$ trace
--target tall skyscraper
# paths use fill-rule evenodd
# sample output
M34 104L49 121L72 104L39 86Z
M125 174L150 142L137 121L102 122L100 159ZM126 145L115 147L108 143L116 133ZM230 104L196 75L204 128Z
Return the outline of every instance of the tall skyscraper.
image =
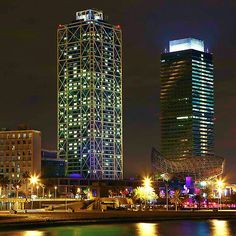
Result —
M169 41L169 52L161 54L161 92L160 96L161 104L161 153L167 158L175 158L191 156L214 156L214 80L212 54L204 51L204 41L191 38Z
M58 88L58 152L59 157L66 160L66 175L92 179L123 179L123 173L122 108L122 37L121 30L119 25L111 25L105 20L102 11L94 10L76 11L76 20L69 24L59 25L57 33L57 66Z

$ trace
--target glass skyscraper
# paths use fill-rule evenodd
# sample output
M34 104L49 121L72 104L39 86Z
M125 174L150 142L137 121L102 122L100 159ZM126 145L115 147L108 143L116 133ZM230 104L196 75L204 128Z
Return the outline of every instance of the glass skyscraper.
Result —
M167 158L175 158L195 156L214 156L214 80L212 54L204 51L204 41L191 38L169 41L169 52L161 54L161 92L160 96L161 104L161 153Z
M122 33L119 25L110 25L104 18L102 11L94 10L85 10L76 13L76 20L68 24L59 25L57 33L57 58L58 104L58 154L60 158L65 159L66 163L66 175L91 179L123 179L123 154L122 121Z

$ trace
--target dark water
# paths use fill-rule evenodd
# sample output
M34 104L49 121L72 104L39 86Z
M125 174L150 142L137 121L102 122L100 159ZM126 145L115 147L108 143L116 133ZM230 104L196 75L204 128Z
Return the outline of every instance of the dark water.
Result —
M148 223L114 224L93 225L77 226L65 226L61 227L41 228L38 230L32 230L12 231L0 232L0 235L9 236L167 236L223 236L227 236L236 235L236 221L222 220L211 220L207 221L166 221L155 223Z

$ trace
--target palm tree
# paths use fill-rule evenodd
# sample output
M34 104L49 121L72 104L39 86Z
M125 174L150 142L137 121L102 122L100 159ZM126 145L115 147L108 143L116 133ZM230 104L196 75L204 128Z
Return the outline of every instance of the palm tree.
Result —
M172 178L172 176L170 174L166 173L159 175L163 182L164 182L165 186L165 190L166 194L165 192L166 198L166 208L167 212L169 207L168 206L169 198L168 194L169 188L168 190L169 186L169 182Z
M25 195L27 199L28 196L28 181L30 177L30 173L27 171L23 173L22 176L23 179L25 184L26 190Z
M181 193L179 189L177 190L176 190L172 196L171 200L170 198L171 203L175 204L175 209L177 212L178 208L178 204L182 204L182 202L180 198Z

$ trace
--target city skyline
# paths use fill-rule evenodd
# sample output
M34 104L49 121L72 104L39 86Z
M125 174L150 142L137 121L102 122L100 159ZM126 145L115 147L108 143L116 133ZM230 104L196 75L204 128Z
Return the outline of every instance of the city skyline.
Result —
M56 50L56 38L55 31L58 24L73 20L73 12L93 7L100 9L107 15L112 23L120 23L124 37L124 104L124 137L125 141L124 150L126 176L147 172L150 165L150 152L152 146L159 146L160 131L159 126L159 86L160 55L167 46L169 40L178 38L189 37L201 38L206 42L210 52L214 53L216 69L216 153L226 158L226 168L229 179L236 180L233 171L236 165L234 160L235 152L235 126L234 122L235 110L235 74L234 65L236 49L234 43L236 39L235 28L235 17L233 13L235 9L235 3L229 2L225 5L219 2L205 1L190 7L194 14L187 11L189 4L174 3L171 7L180 11L172 12L169 8L171 4L167 4L151 1L149 5L139 2L122 3L117 9L112 8L106 1L98 4L92 2L79 4L75 1L66 9L58 5L57 13L51 14L56 4L48 3L48 7L44 9L43 4L38 6L38 11L34 11L34 4L26 1L27 11L24 4L14 2L2 4L9 10L9 15L2 14L4 28L2 32L2 44L1 48L5 59L3 62L1 76L4 81L3 87L13 89L11 94L5 88L2 94L1 105L3 113L0 123L1 127L15 128L18 123L26 123L31 127L42 131L43 148L56 149L56 62L55 54ZM163 16L168 12L168 16ZM208 15L209 10L212 14ZM14 53L15 57L10 56Z

